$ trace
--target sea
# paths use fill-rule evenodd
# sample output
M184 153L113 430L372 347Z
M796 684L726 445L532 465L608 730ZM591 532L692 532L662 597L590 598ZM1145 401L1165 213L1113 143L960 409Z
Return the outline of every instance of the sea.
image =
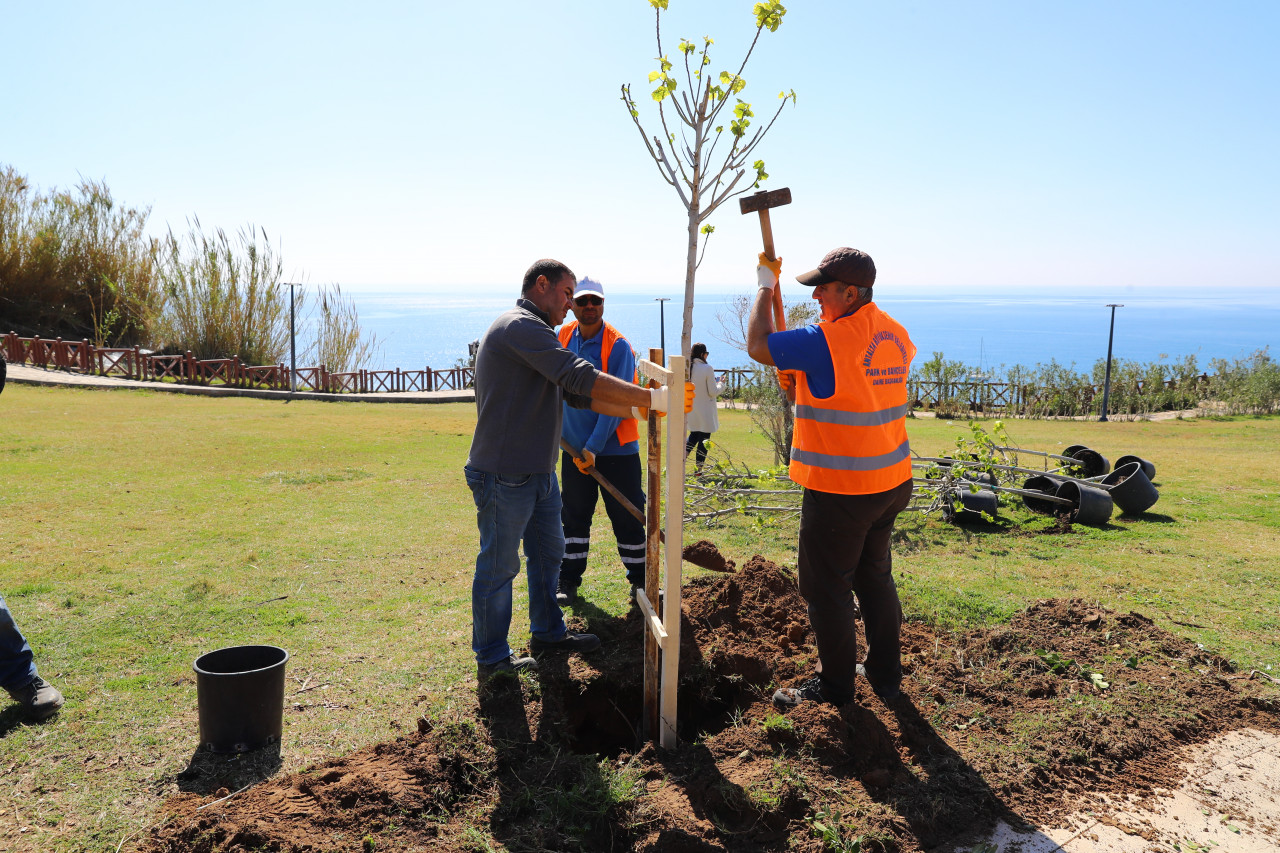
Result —
M1134 289L1073 288L1070 292L994 290L985 293L942 288L922 288L877 294L876 303L906 327L917 347L917 365L937 353L979 372L1054 362L1086 373L1106 356L1110 340L1113 358L1143 363L1178 362L1193 355L1202 371L1209 371L1213 359L1236 360L1266 348L1274 359L1280 342L1280 288ZM468 359L468 344L479 339L496 317L514 304L515 296L476 295L473 288L460 288L454 294L400 292L347 292L354 302L362 329L377 338L377 352L366 367L373 369L449 368ZM604 315L641 353L664 344L678 348L682 324L682 288L675 287L666 303L652 293L609 293ZM724 342L739 336L725 331L738 327L730 294L697 295L693 313L693 341L707 343L710 364L718 369L749 365L747 353ZM809 293L797 287L792 292L798 300Z

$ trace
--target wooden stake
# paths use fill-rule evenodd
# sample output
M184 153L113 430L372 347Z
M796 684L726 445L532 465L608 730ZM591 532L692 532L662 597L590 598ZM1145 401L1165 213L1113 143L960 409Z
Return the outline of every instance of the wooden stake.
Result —
M661 519L661 437L658 415L651 410L648 417L647 463L646 548L645 593L651 602L658 602ZM644 651L644 708L642 736L648 740L657 740L660 730L660 689L659 672L661 664L661 651L658 638L649 627L646 620ZM649 350L649 360L661 365L664 352L656 347ZM659 383L650 380L649 387L656 387Z

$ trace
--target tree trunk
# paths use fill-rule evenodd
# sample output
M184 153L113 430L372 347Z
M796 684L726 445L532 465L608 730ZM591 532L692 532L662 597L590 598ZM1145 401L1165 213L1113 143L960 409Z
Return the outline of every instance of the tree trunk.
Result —
M696 268L697 264L699 205L695 203L689 208L687 259L684 299L683 322L681 340L681 354L687 358L691 350Z

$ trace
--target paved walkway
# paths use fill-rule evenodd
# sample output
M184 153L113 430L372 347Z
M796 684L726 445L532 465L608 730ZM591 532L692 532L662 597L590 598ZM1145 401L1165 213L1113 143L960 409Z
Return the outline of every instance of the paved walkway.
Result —
M1100 799L1091 810L1079 812L1058 826L1019 832L1002 823L988 840L977 844L969 843L953 849L955 853L1177 853L1206 853L1211 850L1235 853L1276 853L1280 846L1280 736L1253 730L1232 731L1190 751L1185 762L1187 774L1179 788L1142 800L1135 798L1117 802Z
M296 392L216 386L201 386L163 382L141 381L47 369L10 363L7 367L7 381L11 383L36 385L73 387L106 390L143 390L204 396L249 397L278 400L312 400L329 402L406 403L414 404L431 403L474 402L474 390L454 391L378 393L348 393L334 394L311 392Z

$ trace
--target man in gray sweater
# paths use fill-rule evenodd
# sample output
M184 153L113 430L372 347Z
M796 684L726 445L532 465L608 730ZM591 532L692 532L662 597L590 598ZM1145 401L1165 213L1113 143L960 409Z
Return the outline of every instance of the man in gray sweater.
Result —
M667 388L645 389L603 373L561 346L554 331L568 313L576 282L574 274L561 262L546 259L535 262L524 275L521 297L515 307L499 316L481 339L475 367L475 394L479 418L464 473L476 504L480 544L472 590L473 646L482 679L496 672L536 667L535 658L517 656L507 642L512 610L512 583L520 568L519 548L523 541L528 577L532 653L593 651L601 643L596 635L568 632L555 594L564 550L560 494L555 472L562 422L562 402L608 415L647 418L647 408L667 411ZM690 389L686 389L686 412L691 402Z

